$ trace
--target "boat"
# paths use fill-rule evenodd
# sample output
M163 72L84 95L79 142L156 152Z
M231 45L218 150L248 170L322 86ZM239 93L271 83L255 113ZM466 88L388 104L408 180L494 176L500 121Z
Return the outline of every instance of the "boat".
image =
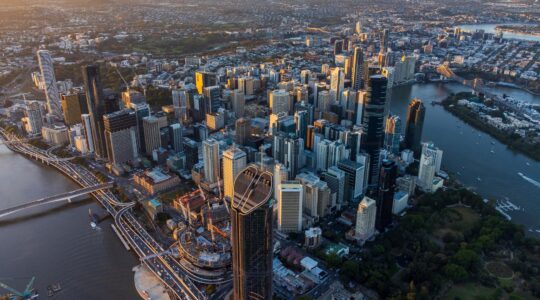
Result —
M530 166L530 163L528 162L525 163L527 164L525 165Z
M495 152L494 150L490 150L490 151L493 155Z
M480 177L475 178L478 180L476 181L482 181Z
M62 290L60 283L55 283L57 284L48 285L47 288L47 293L49 297L55 296L54 295Z
M495 145L495 142L491 141L491 144L494 145Z
M92 229L96 229L97 227L96 223L94 222L90 222L90 225Z

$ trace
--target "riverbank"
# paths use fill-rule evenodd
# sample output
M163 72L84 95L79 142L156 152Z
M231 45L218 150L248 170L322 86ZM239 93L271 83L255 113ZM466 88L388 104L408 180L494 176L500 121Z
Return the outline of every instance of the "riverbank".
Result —
M533 143L528 141L526 137L522 137L516 134L506 132L492 125L485 122L480 119L478 113L475 112L463 105L459 105L458 101L462 99L470 99L471 93L457 93L459 94L449 96L441 102L444 109L468 124L481 131L488 134L502 143L512 150L523 154L537 161L540 161L540 143Z

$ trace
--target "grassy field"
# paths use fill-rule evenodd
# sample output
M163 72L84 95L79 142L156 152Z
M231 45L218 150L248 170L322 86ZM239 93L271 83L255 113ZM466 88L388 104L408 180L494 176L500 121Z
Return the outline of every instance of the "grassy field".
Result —
M496 289L483 286L477 284L468 283L456 285L449 291L444 299L447 300L453 300L457 299L464 300L489 299L493 299L492 295L496 294Z
M512 278L513 276L513 271L505 264L501 262L495 262L497 261L493 262L490 262L486 263L486 270L492 275L502 279L503 278Z

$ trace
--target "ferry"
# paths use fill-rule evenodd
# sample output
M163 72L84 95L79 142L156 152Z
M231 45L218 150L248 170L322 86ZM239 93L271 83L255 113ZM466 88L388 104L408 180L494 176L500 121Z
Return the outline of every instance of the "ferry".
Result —
M50 297L54 296L54 295L62 290L60 283L56 283L48 286L47 287L48 296Z

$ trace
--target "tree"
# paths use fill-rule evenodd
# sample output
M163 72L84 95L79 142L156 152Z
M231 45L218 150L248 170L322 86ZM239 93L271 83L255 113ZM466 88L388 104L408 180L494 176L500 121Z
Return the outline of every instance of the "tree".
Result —
M330 252L329 254L326 254L325 259L326 264L331 268L336 268L340 266L342 261L342 259L338 254L334 252Z
M467 274L466 270L462 267L458 265L451 263L446 265L443 269L444 274L454 282L458 282L463 280L467 278Z
M474 251L467 249L460 249L452 258L452 262L464 268L465 270L472 271L479 261L479 257L478 256Z

